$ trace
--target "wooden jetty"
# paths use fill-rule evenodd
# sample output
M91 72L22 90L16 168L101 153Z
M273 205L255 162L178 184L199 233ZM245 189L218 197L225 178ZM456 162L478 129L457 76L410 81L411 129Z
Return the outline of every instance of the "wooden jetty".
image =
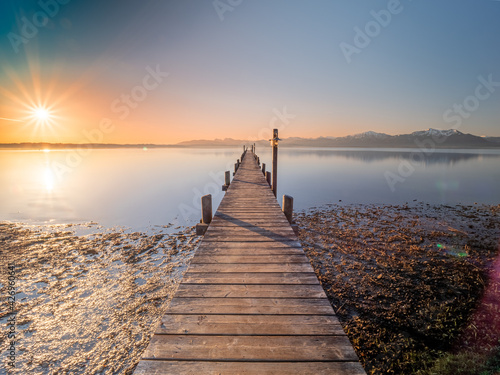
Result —
M365 374L363 369L328 300L298 240L275 198L252 152L247 151L175 294L150 343L136 369L134 374L288 374Z

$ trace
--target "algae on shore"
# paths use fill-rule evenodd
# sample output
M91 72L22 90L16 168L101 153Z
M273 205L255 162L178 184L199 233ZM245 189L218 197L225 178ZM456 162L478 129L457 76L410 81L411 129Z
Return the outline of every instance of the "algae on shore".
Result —
M371 374L412 374L417 372L437 374L448 373L433 366L443 366L443 360L466 352L484 360L482 370L486 375L500 370L490 363L497 363L500 332L500 285L498 257L500 232L500 206L451 206L416 203L412 205L331 205L298 214L296 219L300 227L300 239L311 262L365 369ZM475 374L477 366L468 373L465 368L463 374Z

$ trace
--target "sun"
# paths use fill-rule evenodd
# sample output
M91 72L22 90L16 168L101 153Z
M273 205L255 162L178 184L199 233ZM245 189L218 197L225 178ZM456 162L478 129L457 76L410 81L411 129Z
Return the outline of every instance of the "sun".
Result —
M35 104L26 104L26 116L24 119L26 126L32 127L32 138L37 139L41 139L49 136L57 135L59 128L59 123L60 119L53 107L43 103Z
M35 120L40 123L44 123L48 122L51 118L51 113L49 109L42 107L38 107L33 109L33 116Z

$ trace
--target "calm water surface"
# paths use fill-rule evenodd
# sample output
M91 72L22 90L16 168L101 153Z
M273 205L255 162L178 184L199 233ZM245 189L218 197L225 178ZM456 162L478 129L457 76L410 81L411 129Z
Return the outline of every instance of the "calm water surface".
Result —
M75 151L0 151L0 220L59 223L95 221L105 226L124 226L139 230L155 225L167 224L192 225L200 219L200 196L209 193L214 196L214 209L223 197L221 187L225 170L233 170L234 161L240 157L242 149L169 148L143 150L137 149L94 150L79 160L74 160ZM287 194L294 196L295 209L305 209L314 206L341 201L347 203L398 204L418 200L430 203L463 204L481 203L496 204L500 203L500 150L440 150L427 155L408 149L338 149L280 148L279 153L278 195ZM262 148L257 152L268 167L271 163L271 148Z

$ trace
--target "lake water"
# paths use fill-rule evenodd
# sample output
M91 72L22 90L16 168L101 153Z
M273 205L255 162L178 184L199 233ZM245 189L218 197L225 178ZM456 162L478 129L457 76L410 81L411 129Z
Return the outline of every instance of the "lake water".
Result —
M93 150L83 157L78 157L75 151L67 150L50 151L0 151L0 220L20 221L31 223L67 223L95 221L107 227L123 226L138 230L146 230L152 226L170 223L177 225L192 225L200 220L200 196L209 193L214 197L214 212L224 194L221 190L225 170L233 170L236 159L240 157L242 149L167 148L163 149L117 149ZM416 200L429 203L464 204L482 203L496 204L500 203L500 150L440 150L427 154L411 149L339 149L285 148L279 149L278 197L287 194L293 196L295 209L299 210L330 203L356 203L399 204ZM262 161L271 166L271 147L256 149Z

